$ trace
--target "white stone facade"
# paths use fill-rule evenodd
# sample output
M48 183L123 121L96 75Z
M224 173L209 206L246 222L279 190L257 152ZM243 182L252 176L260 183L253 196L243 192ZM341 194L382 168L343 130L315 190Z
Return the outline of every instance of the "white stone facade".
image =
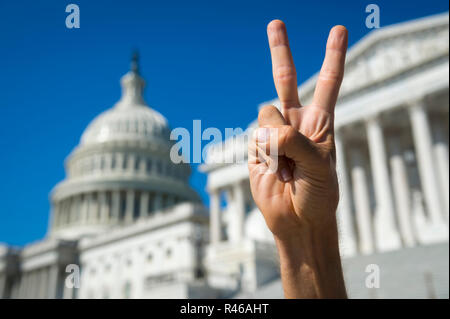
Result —
M174 164L170 159L169 153L173 143L170 139L170 129L166 120L161 114L147 106L142 96L144 81L139 74L137 59L133 59L131 71L121 79L122 97L112 108L105 111L93 120L82 135L80 143L66 160L66 179L56 185L51 194L52 211L47 238L18 250L1 245L0 256L0 296L4 298L158 298L170 296L182 298L212 296L217 292L205 285L202 258L208 236L208 211L201 203L198 195L189 185L190 168L188 164ZM80 271L80 287L72 289L64 282L72 272L67 269L67 265L76 265Z
M181 298L193 297L183 290L192 285L203 286L204 271L202 265L202 253L207 233L207 211L203 206L187 203L174 206L167 211L152 218L104 235L83 239L80 243L79 248L81 252L80 259L83 270L79 298L164 298L168 294L164 290L169 286L176 284L180 290L173 290L169 292Z

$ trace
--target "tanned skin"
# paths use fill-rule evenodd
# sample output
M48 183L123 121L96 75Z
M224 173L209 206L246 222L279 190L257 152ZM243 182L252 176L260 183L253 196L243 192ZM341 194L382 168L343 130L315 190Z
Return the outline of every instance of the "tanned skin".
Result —
M266 106L260 110L258 118L259 126L249 144L249 158L248 165L252 195L274 237L278 251L284 293L286 298L347 298L339 253L336 213L339 197L339 191L336 173L336 156L334 138L334 109L344 73L344 65L349 33L344 26L336 26L331 29L327 42L325 55L311 105L303 105L299 100L297 88L297 75L290 49L285 24L279 20L273 20L268 24L267 31L272 61L274 83L276 88L281 106L281 113L275 106ZM271 144L277 146L278 153L272 152ZM270 169L273 163L277 163L276 170Z

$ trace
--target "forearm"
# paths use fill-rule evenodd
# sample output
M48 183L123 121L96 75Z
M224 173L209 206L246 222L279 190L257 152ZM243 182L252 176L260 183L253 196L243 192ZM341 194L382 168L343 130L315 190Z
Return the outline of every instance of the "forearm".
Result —
M327 225L301 227L294 236L287 236L283 238L276 236L275 239L280 259L280 263L281 275L285 297L288 298L347 298L339 252L337 225L335 219Z

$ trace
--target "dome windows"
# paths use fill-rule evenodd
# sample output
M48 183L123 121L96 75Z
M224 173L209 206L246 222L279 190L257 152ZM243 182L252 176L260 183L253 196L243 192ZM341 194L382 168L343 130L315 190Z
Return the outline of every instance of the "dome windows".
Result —
M105 162L105 158L106 157L102 156L100 158L100 170L102 171L104 170L106 165Z
M112 153L111 158L111 168L113 171L116 167L116 153Z
M136 156L135 159L134 166L134 170L138 172L140 168L140 163L141 159L140 156Z
M125 155L122 155L122 169L125 170L126 170L127 166L128 158L127 154L123 154Z
M151 172L152 168L152 161L149 157L146 161L146 171L148 175Z

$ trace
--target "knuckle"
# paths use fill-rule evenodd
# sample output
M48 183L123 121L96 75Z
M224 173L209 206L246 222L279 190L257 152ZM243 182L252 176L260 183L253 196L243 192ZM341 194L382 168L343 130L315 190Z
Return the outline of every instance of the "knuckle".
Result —
M284 83L289 83L296 79L296 73L295 69L291 66L280 66L276 68L275 72L274 77L277 82Z
M326 82L329 82L334 83L339 82L342 80L342 76L340 72L339 71L327 68L326 68L322 70L319 75L319 80Z
M260 121L271 115L275 111L276 107L272 105L264 105L260 110L258 114L258 121Z

